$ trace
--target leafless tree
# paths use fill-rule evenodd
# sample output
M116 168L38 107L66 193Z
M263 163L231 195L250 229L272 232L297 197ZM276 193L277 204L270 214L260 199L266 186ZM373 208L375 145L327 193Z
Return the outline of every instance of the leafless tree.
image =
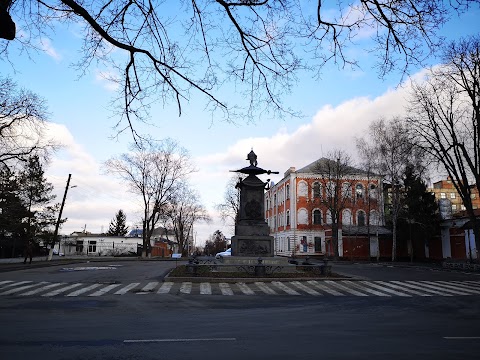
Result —
M52 140L46 137L45 130L47 119L46 101L34 93L25 89L18 88L17 84L9 78L4 78L0 77L0 165L7 166L14 165L17 161L26 162L32 156L37 156L41 159L45 160L52 151L60 146Z
M162 217L166 228L172 229L179 247L179 251L184 255L188 255L188 246L190 237L193 235L193 228L194 224L203 221L209 223L211 219L207 211L200 201L198 193L191 188L186 182L180 184L174 194L169 203L166 207L167 209Z
M357 66L357 60L346 51L359 43L378 56L378 68L381 76L395 69L405 72L412 65L417 65L434 52L442 40L438 31L454 13L463 13L478 5L478 0L453 0L393 1L363 0L353 3L339 0L329 3L320 0L307 2L295 0L182 0L155 2L148 0L55 0L47 2L40 0L0 0L0 38L8 39L0 43L0 52L7 56L13 44L23 51L34 48L41 49L43 41L61 24L85 26L79 33L83 37L82 54L79 65L83 72L94 60L116 69L121 91L120 99L126 122L120 121L118 127L134 131L132 119L143 116L153 101L177 102L179 115L184 104L194 96L203 95L205 103L210 110L220 110L225 118L231 120L238 116L250 118L267 110L290 111L283 106L282 97L297 80L298 69L321 71L322 65L332 61L343 67L348 65ZM241 96L233 96L223 85L233 82ZM360 41L366 34L369 41ZM21 29L15 38L15 28ZM247 98L247 106L242 105Z
M223 203L216 204L215 208L220 214L221 219L224 223L228 223L230 226L234 226L237 222L239 212L240 200L240 194L239 190L236 186L239 181L244 179L246 177L243 175L238 174L231 176L226 185L224 194Z
M365 153L364 156L369 156L374 163L374 167L377 173L384 177L384 181L389 187L387 191L388 195L387 208L389 217L392 223L393 230L392 253L392 261L396 260L397 234L397 224L403 205L403 186L402 181L405 170L408 166L423 172L422 152L420 148L415 147L411 138L404 120L399 118L393 118L389 120L380 119L371 123L369 129L369 135L363 140Z
M425 150L431 160L446 171L461 198L473 225L477 249L480 249L480 222L474 214L472 199L473 188L480 189L480 36L475 36L448 44L444 49L444 65L431 69L425 81L414 84L410 104L408 124L411 129L419 147ZM473 181L474 187L470 185Z
M375 173L375 165L374 158L370 155L374 152L373 145L367 143L364 138L356 138L356 145L360 159L360 165L362 169L364 169L367 179L368 187L366 197L367 207L366 224L367 228L368 246L369 257L371 253L370 242L371 220L371 210L373 204L377 205L381 203L379 197L382 193L382 189L378 188L375 192L371 187L371 179L378 174ZM377 250L377 261L379 257L379 247ZM377 221L374 225L378 225L378 218Z
M131 192L141 197L143 210L143 257L148 256L150 247L150 239L157 223L166 212L169 204L175 197L180 184L190 174L194 171L189 155L186 150L170 139L166 139L159 142L148 141L142 138L142 141L133 145L131 153L123 154L117 158L112 158L106 162L106 168L117 175L128 184Z
M338 236L339 224L341 220L341 215L347 204L352 201L352 189L351 185L347 183L349 176L355 172L353 166L351 157L345 152L337 149L330 152L327 157L318 160L314 166L313 172L319 175L319 181L324 191L320 190L319 194L315 193L316 189L314 187L311 201L314 204L318 203L324 205L329 212L331 220L334 255L336 259L339 257L338 244ZM350 186L343 185L347 184Z

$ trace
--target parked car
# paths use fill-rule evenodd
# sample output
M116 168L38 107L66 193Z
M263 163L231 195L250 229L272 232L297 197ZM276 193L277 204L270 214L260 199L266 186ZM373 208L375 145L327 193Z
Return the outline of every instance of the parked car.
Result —
M230 248L225 251L217 253L215 256L216 259L221 259L223 257L227 256L231 256L231 248Z

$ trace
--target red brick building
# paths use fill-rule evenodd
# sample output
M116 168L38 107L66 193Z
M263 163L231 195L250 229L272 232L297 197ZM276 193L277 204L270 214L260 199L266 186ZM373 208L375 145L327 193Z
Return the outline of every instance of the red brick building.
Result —
M454 186L450 178L445 179L447 180L441 180L433 184L433 188L427 189L434 194L437 201L438 201L441 213L443 218L449 218L451 214L454 214L465 210L465 207L461 198ZM480 199L479 192L475 185L470 185L472 195L471 196L472 201L473 209L480 209Z
M270 229L270 233L275 239L275 255L292 256L311 256L327 254L331 256L334 252L332 246L332 218L325 200L332 181L324 178L314 170L320 162L331 161L323 158L297 170L293 167L286 171L282 180L270 187L265 196L266 219ZM382 191L383 185L381 176L369 174L359 169L350 168L349 175L341 178L341 187L338 196L342 204L339 221L339 238L338 245L340 257L365 258L380 256L388 256L388 246L391 252L391 236L387 242L382 236L388 235L389 231L384 228L384 210Z

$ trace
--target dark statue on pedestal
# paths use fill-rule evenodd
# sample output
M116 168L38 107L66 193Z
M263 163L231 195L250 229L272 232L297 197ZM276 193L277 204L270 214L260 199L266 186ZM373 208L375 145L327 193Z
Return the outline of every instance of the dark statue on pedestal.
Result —
M264 196L264 190L269 184L269 179L265 182L261 181L257 176L263 174L278 174L278 172L274 172L257 167L258 163L256 154L252 151L247 155L250 165L239 170L233 171L249 175L244 179L239 181L236 186L240 191L240 199L239 212L235 229L235 236L232 237L232 255L236 256L251 257L256 256L269 257L273 257L274 245L273 237L269 235L269 229L268 225L265 221Z

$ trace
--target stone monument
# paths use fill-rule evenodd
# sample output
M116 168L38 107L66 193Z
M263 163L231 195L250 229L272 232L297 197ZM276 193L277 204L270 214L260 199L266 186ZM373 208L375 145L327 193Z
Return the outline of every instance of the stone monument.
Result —
M274 257L274 238L269 235L269 227L265 220L264 196L264 191L270 181L262 182L257 176L263 174L278 174L278 172L274 172L257 167L257 157L252 148L246 159L250 161L250 166L232 172L242 173L248 175L244 180L240 179L236 186L240 192L240 197L239 212L235 226L235 235L231 238L232 256L245 257Z

